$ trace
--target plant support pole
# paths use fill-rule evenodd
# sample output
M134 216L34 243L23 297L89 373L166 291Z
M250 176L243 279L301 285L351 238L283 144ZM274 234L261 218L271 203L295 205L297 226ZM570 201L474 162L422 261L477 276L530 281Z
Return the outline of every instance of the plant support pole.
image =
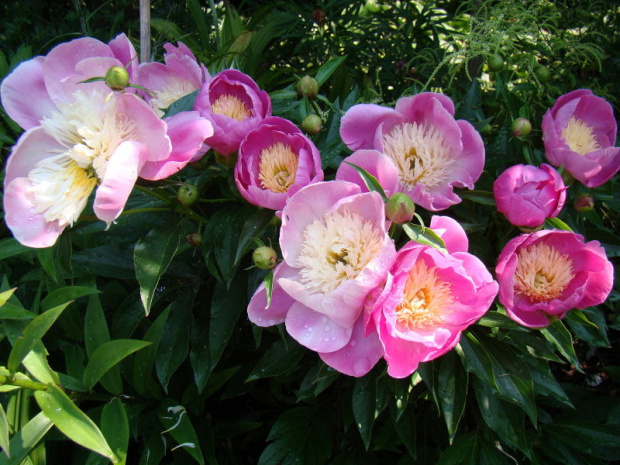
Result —
M150 41L151 37L150 32L150 0L140 0L139 6L140 14L140 62L143 63L150 61Z

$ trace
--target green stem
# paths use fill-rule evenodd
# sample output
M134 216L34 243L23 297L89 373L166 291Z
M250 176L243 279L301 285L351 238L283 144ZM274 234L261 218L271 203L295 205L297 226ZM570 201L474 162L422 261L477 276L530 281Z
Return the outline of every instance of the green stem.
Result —
M5 377L0 377L0 385L11 385L33 390L48 390L48 385L40 383L25 379L20 379L13 376L9 380Z

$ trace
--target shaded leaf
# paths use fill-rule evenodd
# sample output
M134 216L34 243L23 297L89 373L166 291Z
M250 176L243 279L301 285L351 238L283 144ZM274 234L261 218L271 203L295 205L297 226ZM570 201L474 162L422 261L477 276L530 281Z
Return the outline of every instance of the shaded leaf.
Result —
M171 435L177 442L181 448L193 457L199 464L204 465L205 463L197 435L184 407L180 405L176 405L168 401L158 412L161 421L165 429L162 434L167 433Z
M151 375L153 368L158 348L171 307L170 304L157 318L149 328L142 339L144 342L151 342L151 344L135 354L133 368L133 386L139 394L144 395L147 390L147 383L152 379Z
M88 390L92 389L95 385L108 370L133 353L151 344L145 341L130 339L116 339L102 344L93 352L86 367L84 372L83 383Z
M258 237L267 227L274 217L274 212L267 209L259 209L252 214L245 222L239 240L234 260L234 264L237 265L241 259L248 251L253 238Z
M0 454L0 465L20 465L24 459L28 456L52 427L53 423L42 411L26 423L23 427L16 432L11 439L9 446L5 451L10 451L10 457L6 454Z
M295 368L306 352L304 348L293 340L288 340L286 343L282 340L278 340L270 347L265 351L261 358L248 377L246 381L253 381L262 378L277 376L286 373Z
M128 417L124 406L120 398L115 398L104 406L101 415L101 430L111 448L118 460L118 463L122 465L126 463L127 451L130 435Z
M331 59L320 67L315 77L319 85L323 85L342 63L346 58L346 56L342 56L340 57L336 57Z
M549 342L550 342L557 348L561 355L579 371L582 371L573 346L573 340L571 335L564 325L562 321L558 320L549 326L541 330L541 332Z
M437 393L446 424L451 443L457 431L458 425L463 414L464 413L468 389L468 376L459 360L456 357L453 352L449 352L440 358Z
M372 428L375 421L377 406L376 379L370 375L355 379L355 382L352 395L352 405L355 422L364 443L366 450L369 450Z
M76 300L81 297L100 292L96 289L91 287L79 286L69 286L56 289L52 291L42 300L40 305L43 310L47 310L67 302Z

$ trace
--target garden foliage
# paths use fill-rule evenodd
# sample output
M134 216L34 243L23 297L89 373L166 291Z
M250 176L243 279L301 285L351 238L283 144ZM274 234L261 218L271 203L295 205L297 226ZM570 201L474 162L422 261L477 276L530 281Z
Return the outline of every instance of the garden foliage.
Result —
M404 1L234 2L156 0L151 3L152 61L138 64L138 2L53 1L44 10L37 1L9 1L2 4L0 147L3 164L3 222L0 233L0 464L97 463L418 464L607 464L620 459L620 319L618 276L620 249L620 153L617 137L620 7L612 2L441 2Z

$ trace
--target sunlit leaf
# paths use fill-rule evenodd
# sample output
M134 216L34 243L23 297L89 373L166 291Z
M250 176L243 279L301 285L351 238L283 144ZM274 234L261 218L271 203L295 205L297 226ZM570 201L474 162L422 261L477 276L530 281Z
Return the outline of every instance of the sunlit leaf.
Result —
M10 451L10 457L6 454L0 454L0 465L20 465L23 461L39 443L47 433L53 426L52 421L46 416L44 412L40 412L26 423L23 427L16 432L11 439L8 448L4 451Z

